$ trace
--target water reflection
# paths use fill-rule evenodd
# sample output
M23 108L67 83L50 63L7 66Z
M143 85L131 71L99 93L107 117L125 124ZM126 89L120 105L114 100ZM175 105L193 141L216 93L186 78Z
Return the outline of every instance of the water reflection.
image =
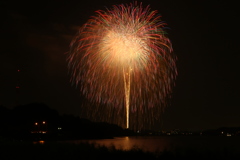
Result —
M42 140L38 140L40 141L34 141L33 144L44 144L46 142Z
M127 150L136 149L140 149L146 151L152 151L150 152L169 150L172 146L172 139L165 137L117 137L113 139L86 140L77 141L79 142L77 143L84 142L93 143L102 146L111 147L115 147L116 149Z
M177 137L171 136L148 136L144 137L140 136L138 137L116 137L113 139L108 139L90 140L86 140L68 141L71 143L83 143L81 142L93 143L97 145L109 147L113 147L117 149L127 150L136 149L140 149L144 151L156 152L173 151L181 149L181 150L186 149L207 150L217 150L221 151L227 148L231 150L235 150L240 153L239 141L240 143L240 137L221 137L195 136L181 136Z

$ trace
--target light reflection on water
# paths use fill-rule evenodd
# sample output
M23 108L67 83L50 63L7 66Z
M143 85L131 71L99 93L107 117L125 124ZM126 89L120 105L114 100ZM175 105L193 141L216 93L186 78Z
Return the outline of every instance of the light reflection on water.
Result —
M162 139L158 137L157 139L153 137L117 137L119 138L104 140L100 140L96 142L99 143L102 145L109 146L114 145L116 148L117 149L129 150L133 148L139 148L143 150L150 151L155 151L156 149L161 151L162 150L165 148L168 148L170 144L171 143L167 142L167 139ZM156 140L158 141L156 144Z
M239 141L240 143L240 137L218 137L190 136L175 136L177 137L171 136L148 136L144 137L138 136L140 137L116 137L113 139L108 139L86 140L80 140L70 141L70 143L78 143L85 142L92 143L97 145L109 147L113 147L113 146L117 149L129 150L134 148L139 149L146 151L154 152L171 151L175 151L175 149L196 149L201 151L202 150L217 150L221 151L227 148L227 149L237 151L235 152L240 152Z
M172 142L171 144L171 139L164 137L116 137L113 139L106 139L88 140L78 140L74 141L74 143L78 143L85 142L91 143L102 146L110 147L114 147L117 149L126 150L137 149L141 149L141 150L154 152L155 151L161 151L168 150L171 148Z
M46 142L42 140L38 140L40 141L34 141L33 144L44 144Z

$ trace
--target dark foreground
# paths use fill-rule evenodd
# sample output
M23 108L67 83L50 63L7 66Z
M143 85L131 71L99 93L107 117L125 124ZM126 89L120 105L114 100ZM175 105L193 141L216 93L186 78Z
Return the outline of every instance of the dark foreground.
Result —
M101 159L112 159L117 160L124 159L122 160L144 159L148 160L165 159L207 159L211 158L216 159L240 159L240 153L235 153L231 150L227 149L219 151L209 150L195 150L190 147L187 149L176 148L174 151L152 152L145 152L136 147L135 147L128 151L122 150L117 149L113 146L109 148L102 146L98 146L97 144L81 143L80 144L56 142L34 142L6 141L0 141L0 160L11 159L22 159L41 160L52 159L61 160L70 160Z

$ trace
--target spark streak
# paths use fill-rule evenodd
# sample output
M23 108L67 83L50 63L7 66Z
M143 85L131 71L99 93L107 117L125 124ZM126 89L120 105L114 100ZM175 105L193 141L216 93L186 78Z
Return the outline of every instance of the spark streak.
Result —
M125 103L126 109L126 127L128 130L129 126L129 107L130 103L129 105L130 97L130 89L131 83L130 85L131 81L130 77L131 75L131 70L129 67L129 69L126 73L123 69L124 83L125 95L125 99L126 105Z

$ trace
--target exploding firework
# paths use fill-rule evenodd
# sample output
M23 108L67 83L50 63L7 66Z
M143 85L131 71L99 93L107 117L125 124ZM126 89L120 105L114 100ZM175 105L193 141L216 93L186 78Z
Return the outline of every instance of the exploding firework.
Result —
M175 61L176 57L173 53L171 42L166 36L165 27L166 25L156 11L151 11L149 6L144 8L142 4L134 3L123 5L115 5L110 9L96 11L96 15L90 19L80 28L78 33L71 43L67 59L70 72L72 77L71 81L79 87L81 92L92 102L94 102L94 108L90 107L84 108L89 111L90 115L96 119L99 118L103 121L114 123L126 128L138 129L143 127L146 122L150 125L158 118L167 104L167 99L172 90L177 73Z

